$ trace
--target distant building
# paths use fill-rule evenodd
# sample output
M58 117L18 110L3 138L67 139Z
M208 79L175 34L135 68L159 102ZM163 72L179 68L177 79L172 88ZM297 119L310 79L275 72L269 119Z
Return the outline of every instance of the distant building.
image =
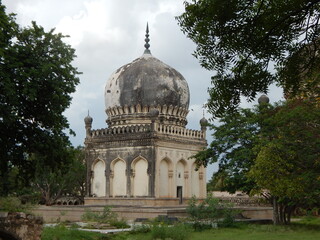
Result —
M200 122L201 131L186 129L189 101L189 90L187 82L180 73L151 55L147 28L145 50L143 55L132 62L123 66L114 72L106 83L105 92L105 102L108 128L92 130L92 118L88 115L85 119L86 134L85 145L87 168L87 180L88 190L85 204L152 205L175 205L194 195L199 198L206 198L206 169L201 166L197 172L194 160L189 158L207 145L206 138L206 128L207 120L203 118Z

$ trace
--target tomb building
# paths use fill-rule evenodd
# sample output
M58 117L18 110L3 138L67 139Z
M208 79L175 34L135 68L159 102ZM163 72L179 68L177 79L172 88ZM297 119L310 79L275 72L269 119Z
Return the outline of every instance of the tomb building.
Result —
M145 49L143 55L132 62L121 67L112 74L105 85L105 107L107 127L103 129L93 130L92 125L93 120L89 115L84 119L86 131L85 146L85 155L87 166L87 196L84 203L90 205L94 204L99 205L109 204L128 205L142 205L164 206L180 204L194 195L198 198L206 198L206 169L202 166L197 168L195 160L189 157L206 147L206 129L207 121L204 117L200 122L201 130L193 130L186 128L189 103L189 92L188 83L178 71L154 57L149 50L149 31L147 25L145 44Z

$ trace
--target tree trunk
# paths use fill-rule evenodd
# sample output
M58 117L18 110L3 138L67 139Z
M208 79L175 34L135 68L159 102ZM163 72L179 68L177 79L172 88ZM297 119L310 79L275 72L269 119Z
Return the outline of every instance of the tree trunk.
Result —
M275 225L279 225L279 213L277 199L276 197L273 197L273 224Z

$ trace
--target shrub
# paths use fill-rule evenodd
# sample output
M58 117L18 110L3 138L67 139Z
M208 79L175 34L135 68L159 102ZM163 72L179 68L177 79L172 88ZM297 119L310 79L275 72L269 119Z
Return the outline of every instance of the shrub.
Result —
M114 220L110 220L110 222L109 222L111 226L116 227L118 229L126 228L130 228L130 227L124 219L119 220L115 219Z
M235 217L238 212L237 210L232 209L232 205L228 203L219 201L219 199L213 198L212 195L208 195L204 201L200 202L194 197L190 200L187 208L187 212L189 215L193 224L194 229L199 231L210 228L213 226L219 226L228 227L233 226L234 221Z
M146 225L144 224L142 225L134 225L131 231L131 233L135 234L142 233L147 233L151 231L151 229L150 225Z
M0 198L0 209L1 211L14 212L21 212L30 213L31 208L32 210L32 205L30 204L22 204L19 198L15 197L4 197Z
M131 227L126 223L126 221L122 219L120 220L117 219L117 214L114 212L112 212L112 208L108 206L105 206L102 213L97 213L91 212L93 211L89 209L85 211L81 218L84 221L90 222L107 223L117 228L127 228Z
M109 223L117 220L117 214L111 211L112 208L109 206L105 206L102 213L95 213L90 209L86 209L85 213L83 214L81 218L83 221L94 222L105 223Z

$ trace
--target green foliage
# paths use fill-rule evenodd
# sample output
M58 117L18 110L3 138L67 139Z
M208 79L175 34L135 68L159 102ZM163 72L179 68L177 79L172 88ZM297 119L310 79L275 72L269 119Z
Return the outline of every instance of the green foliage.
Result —
M19 198L15 197L1 197L0 200L0 211L11 212L21 212L30 213L31 210L33 206L30 204L22 204Z
M129 231L133 234L143 233L147 233L151 231L151 226L146 224L141 224L143 225L134 225L131 231Z
M165 240L166 239L179 240L183 240L190 239L190 234L193 230L187 225L179 223L179 224L172 225L160 224L154 224L151 230L151 233L152 239L161 239Z
M114 219L109 222L111 226L112 226L118 229L130 228L130 225L128 225L126 220L122 219L118 220L117 218L115 219Z
M194 196L190 201L186 210L192 221L193 221L195 230L201 230L214 227L218 225L225 227L228 227L233 225L236 214L238 214L238 211L234 210L232 204L223 202L216 198L214 198L209 194L206 199L200 203Z
M45 160L46 156L41 155L37 154L33 154L31 157L36 166L35 178L32 182L36 189L41 193L42 201L44 203L47 205L53 205L58 198L64 195L72 196L78 198L80 202L83 202L83 198L85 194L86 165L85 166L83 149L81 147L75 148L71 147L67 149L66 156L67 160L64 165L62 169L53 169L45 165Z
M30 187L30 181L35 175L35 164L30 157L33 154L41 155L45 165L52 169L62 168L67 158L67 148L71 145L65 131L70 130L68 122L63 113L71 103L71 95L79 82L77 69L71 65L75 55L75 50L62 41L66 36L54 33L54 28L48 32L34 22L28 28L21 28L15 22L14 16L5 14L5 7L0 3L0 13L1 17L0 24L1 31L0 39L0 133L0 195L7 195L14 189L26 187ZM7 185L8 179L14 175L16 176L11 186Z
M194 55L200 62L201 66L209 70L215 71L212 81L213 88L209 89L210 98L207 105L215 117L220 116L224 113L234 111L240 103L240 95L244 96L249 100L253 100L258 92L267 92L268 86L274 82L282 86L293 95L299 94L303 90L320 96L319 86L320 80L319 75L320 57L317 53L319 48L319 39L320 31L318 27L320 5L319 1L302 1L298 0L282 1L264 1L256 0L250 1L234 0L230 1L214 0L194 0L185 2L185 12L177 18L182 30L197 46Z
M319 206L320 172L319 164L320 154L320 109L315 101L308 100L292 100L275 105L263 104L251 109L239 109L238 113L226 114L221 120L221 124L214 127L213 140L208 149L194 156L198 164L206 164L210 162L219 161L219 170L212 179L211 184L220 184L222 190L233 192L240 190L250 193L260 193L275 204L275 210L278 214L279 222L284 223L290 222L291 213L297 207L311 208Z
M90 222L107 223L117 228L127 228L131 227L125 222L127 221L123 220L124 219L118 220L117 215L115 212L113 212L111 207L109 206L105 206L102 213L98 213L94 212L93 213L91 209L86 209L85 213L82 215L81 219L84 221Z
M271 118L268 119L271 125L275 126L264 143L261 147L254 164L249 173L249 177L254 178L257 183L257 189L267 189L277 200L280 205L279 210L280 222L286 223L290 222L291 213L297 206L308 208L319 206L320 198L320 131L319 127L320 123L320 108L310 101L291 101L280 107L276 108Z
M258 136L261 132L261 127L263 124L265 132L269 128L264 122L267 110L273 108L269 105L264 107L258 106L253 109L239 109L238 112L230 114L225 114L220 120L219 124L210 126L213 131L213 139L209 147L205 150L200 152L193 156L196 160L196 164L205 166L209 163L219 162L219 171L213 175L208 185L208 189L217 189L223 191L228 191L232 193L239 190L249 193L255 185L254 181L248 178L246 174L250 169L257 155L257 153L254 148L260 140Z

